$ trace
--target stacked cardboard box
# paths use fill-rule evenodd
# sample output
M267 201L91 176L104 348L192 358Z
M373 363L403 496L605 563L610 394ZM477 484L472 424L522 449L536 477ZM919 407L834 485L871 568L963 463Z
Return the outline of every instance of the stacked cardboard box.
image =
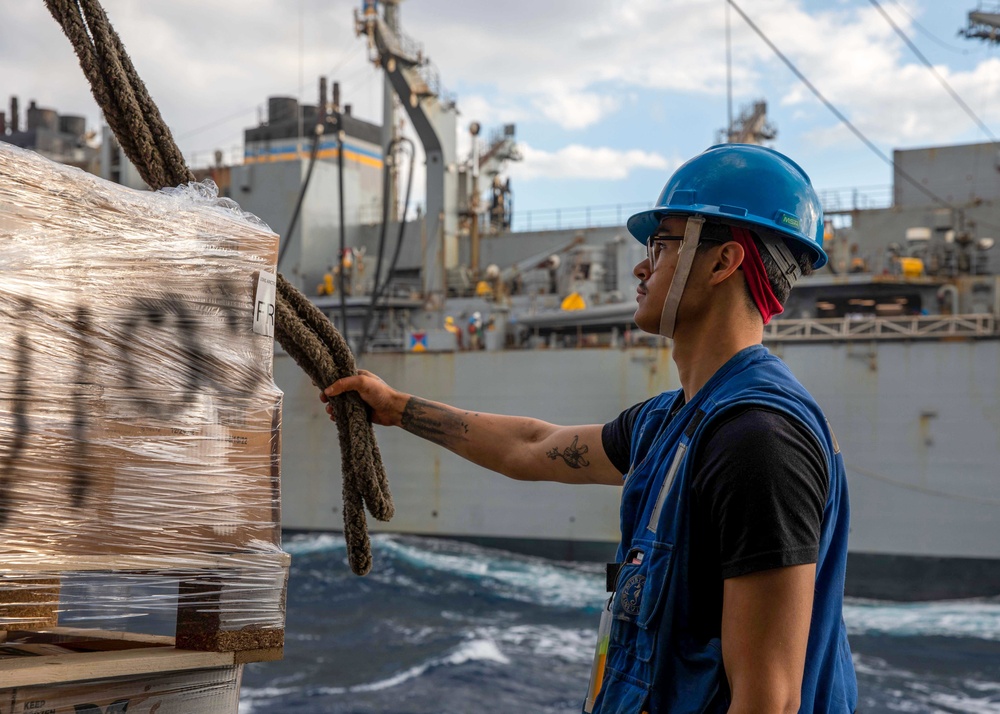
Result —
M202 184L158 193L132 191L0 142L0 385L0 630L51 628L70 619L77 605L112 619L121 611L123 630L137 613L116 588L100 588L101 578L163 579L178 597L149 597L140 607L174 611L180 646L210 650L266 650L271 658L281 651L288 558L280 549L280 393L272 380L274 279L277 235ZM86 602L74 602L59 585L67 573L90 572L96 585L87 590Z

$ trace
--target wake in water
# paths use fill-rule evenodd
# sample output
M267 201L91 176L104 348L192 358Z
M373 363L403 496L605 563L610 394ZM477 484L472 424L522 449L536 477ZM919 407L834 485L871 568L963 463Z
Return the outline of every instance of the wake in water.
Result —
M605 598L603 568L598 564L567 563L527 557L446 540L380 535L373 537L374 568L367 578L357 578L349 572L343 538L329 534L288 538L284 547L293 557L288 597L285 661L246 667L240 714L330 712L420 714L479 711L502 712L579 712L589 672L599 609ZM1000 600L903 604L851 600L845 610L862 695L858 711L975 714L1000 713Z

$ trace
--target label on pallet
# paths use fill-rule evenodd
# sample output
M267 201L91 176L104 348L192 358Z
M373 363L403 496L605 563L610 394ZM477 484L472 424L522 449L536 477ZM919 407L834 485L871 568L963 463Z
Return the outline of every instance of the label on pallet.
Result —
M258 276L256 285L253 320L253 331L258 334L274 337L274 328L276 293L276 277L272 273L261 271Z

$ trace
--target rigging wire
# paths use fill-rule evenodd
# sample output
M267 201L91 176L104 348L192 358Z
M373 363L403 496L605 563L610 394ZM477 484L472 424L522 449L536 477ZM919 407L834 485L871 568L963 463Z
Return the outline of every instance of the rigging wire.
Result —
M973 111L930 62L896 23L892 19L877 0L869 0L900 38L904 41L914 54L929 70L955 101L963 110L994 143L1000 141L980 118Z
M316 161L321 137L324 132L325 120L317 123L314 129L310 154L310 158L305 178L302 183L288 228L284 235L285 239L277 258L276 269L280 269L281 262L292 241L292 237L294 232L311 178Z
M933 201L951 209L956 210L952 204L934 193L895 163L893 159L887 155L866 136L810 82L808 78L791 62L747 15L734 0L727 0L748 25L803 84L869 149L895 170L896 174Z
M953 46L937 37L932 33L920 24L899 0L890 0L903 14L907 15L914 27L930 39L940 46L963 55L968 55L972 53L968 50Z
M400 137L393 140L389 146L389 154L394 144L406 144L409 148L409 165L407 183L402 209L402 216L399 221L399 228L395 248L385 278L379 286L379 281L384 253L385 238L388 222L388 191L383 192L383 219L374 278L374 283L370 302L364 320L361 341L357 351L358 358L364 355L368 342L370 338L372 319L377 303L387 289L399 259L406 223L406 219L413 183L413 178L416 152L414 143L408 137ZM388 166L384 175L388 178Z

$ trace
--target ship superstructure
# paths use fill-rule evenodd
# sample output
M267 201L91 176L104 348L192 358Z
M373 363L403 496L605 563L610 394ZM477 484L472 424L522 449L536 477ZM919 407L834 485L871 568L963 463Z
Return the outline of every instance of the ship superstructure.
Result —
M1000 285L990 232L1000 224L1000 187L995 170L969 174L968 165L993 166L992 143L898 151L894 157L900 170L946 200L936 203L897 176L893 198L874 206L863 195L827 195L829 270L799 282L783 316L769 324L765 344L786 361L826 410L845 454L854 509L849 591L859 595L908 599L1000 593L1000 421ZM635 266L643 250L618 224L528 232L503 230L483 189L504 181L501 170L472 190L476 161L494 146L474 136L474 151L465 159L443 151L455 163L442 181L428 158L428 194L426 215L400 225L352 224L351 242L365 262L364 278L347 294L316 295L315 300L358 347L366 319L376 326L360 363L404 391L478 410L531 415L556 423L603 422L650 394L679 387L667 340L639 333L632 321ZM398 430L380 430L378 435L394 490L398 512L388 530L455 537L558 557L609 557L617 540L617 489L509 482ZM334 530L340 527L339 485L328 466L338 455L315 390L287 358L276 358L276 379L286 392L284 525L297 530ZM418 70L425 55L400 38L398 8L388 4L390 20L364 12L357 23L415 126L431 158L437 141L454 141L453 98L439 96ZM317 266L334 263L333 235L326 235L328 261L310 261L291 268L307 290L322 283ZM763 106L753 106L744 123L773 138ZM383 253L399 255L375 280L374 262L381 239ZM506 158L517 157L512 127L500 136ZM373 306L371 289L383 281L387 286Z

